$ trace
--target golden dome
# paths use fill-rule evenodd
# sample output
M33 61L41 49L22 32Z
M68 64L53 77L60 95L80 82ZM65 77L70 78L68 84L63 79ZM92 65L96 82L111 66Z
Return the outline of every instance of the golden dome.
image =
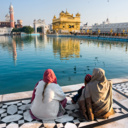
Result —
M78 17L80 17L80 14L78 13L75 15Z
M65 14L69 15L68 11L67 10L66 8L66 13Z
M63 11L59 14L64 14L64 11Z
M53 18L56 19L56 18L55 14Z
M60 16L63 16L64 15L64 11L63 10L60 14Z

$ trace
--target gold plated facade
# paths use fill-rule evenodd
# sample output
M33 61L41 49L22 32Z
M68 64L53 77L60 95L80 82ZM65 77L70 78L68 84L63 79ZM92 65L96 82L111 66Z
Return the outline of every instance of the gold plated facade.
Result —
M66 11L67 12L62 11L59 15L59 18L56 18L56 16L53 17L52 23L53 27L53 31L57 33L64 33L75 32L73 33L78 32L80 31L80 15L81 14L77 13L75 18L73 15L74 14L71 14Z

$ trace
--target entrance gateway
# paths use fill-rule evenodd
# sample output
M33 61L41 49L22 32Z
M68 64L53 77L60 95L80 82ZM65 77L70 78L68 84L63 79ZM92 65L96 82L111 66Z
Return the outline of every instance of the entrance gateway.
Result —
M42 27L42 33L45 34L46 34L46 27L45 20L44 20L38 19L40 20L34 20L33 25L34 23L34 29L35 33L37 33L37 29L38 27Z

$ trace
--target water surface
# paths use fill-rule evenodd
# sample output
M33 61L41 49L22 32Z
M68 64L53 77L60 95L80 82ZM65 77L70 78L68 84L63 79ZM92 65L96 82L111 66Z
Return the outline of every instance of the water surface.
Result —
M73 84L82 83L84 82L84 78L87 73L92 74L93 68L98 67L103 68L106 72L106 76L108 79L124 77L122 78L128 78L128 54L127 50L128 42L111 42L92 40L81 39L71 38L56 38L44 36L36 36L14 37L6 37L0 36L0 94L11 93L15 92L28 91L33 89L38 80L42 79L44 71L49 68L53 69L57 77L58 83L62 86Z

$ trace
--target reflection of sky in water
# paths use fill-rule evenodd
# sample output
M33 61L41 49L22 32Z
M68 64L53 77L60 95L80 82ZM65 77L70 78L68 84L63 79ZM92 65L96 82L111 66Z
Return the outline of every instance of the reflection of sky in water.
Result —
M53 69L57 77L58 82L61 86L80 83L84 83L83 82L85 75L89 73L92 74L93 68L98 67L105 69L107 78L117 78L121 77L126 78L128 73L128 66L127 43L98 41L87 40L71 38L57 38L38 36L40 37L21 37L23 38L17 37L12 38L10 37L2 37L1 35L0 40L0 85L1 91L0 89L0 94L32 90L38 80L42 79L43 73L47 68Z

